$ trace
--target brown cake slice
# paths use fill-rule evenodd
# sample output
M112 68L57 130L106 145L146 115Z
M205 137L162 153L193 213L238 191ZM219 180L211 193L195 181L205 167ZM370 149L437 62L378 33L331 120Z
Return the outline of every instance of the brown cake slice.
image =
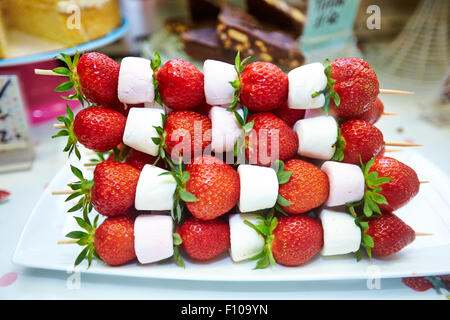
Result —
M306 15L301 11L282 0L246 0L247 12L255 17L259 20L275 26L290 33L295 37L297 37L302 34L303 28L306 22Z
M205 20L216 20L219 13L221 9L225 2L224 0L189 0L188 3L191 17L194 21Z
M206 27L198 28L187 31L181 34L181 39L183 43L184 49L187 54L196 60L203 61L207 59L213 59L231 63L234 63L235 54L234 50L228 50L223 48L216 34L216 26L208 26Z
M289 70L304 64L304 57L300 50L294 38L283 32L278 30L268 28L262 25L252 16L243 11L238 8L230 6L224 6L218 17L217 34L224 48L241 52L243 56L251 56L258 57L265 61L271 62L281 66Z

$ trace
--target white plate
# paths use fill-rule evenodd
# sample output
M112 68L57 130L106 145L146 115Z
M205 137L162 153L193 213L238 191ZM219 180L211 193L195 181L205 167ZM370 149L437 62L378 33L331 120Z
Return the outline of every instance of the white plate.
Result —
M101 274L152 278L221 281L278 281L363 279L446 274L450 274L450 205L448 197L450 193L450 180L442 171L416 152L400 152L396 157L414 168L418 172L420 180L429 180L431 183L421 185L420 193L406 206L396 213L417 232L432 233L432 236L418 236L413 243L396 255L381 259L365 259L357 263L353 255L338 256L325 258L318 255L305 265L298 267L275 266L264 270L252 270L255 262L233 263L229 256L225 254L211 262L199 263L185 259L186 269L181 268L172 263L145 265L133 263L118 267L111 267L95 260L88 270L85 263L75 270L83 272ZM57 245L57 240L64 239L64 235L74 227L74 219L66 211L70 204L63 202L64 196L52 196L49 190L64 189L67 183L74 180L68 165L60 170L42 196L31 214L22 234L13 257L13 262L23 266L72 272L74 259L82 249L76 245Z

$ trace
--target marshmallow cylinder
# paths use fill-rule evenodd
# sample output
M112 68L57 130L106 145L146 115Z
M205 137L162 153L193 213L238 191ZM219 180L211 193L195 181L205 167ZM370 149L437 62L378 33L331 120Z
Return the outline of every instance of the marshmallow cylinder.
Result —
M208 59L203 63L204 85L204 89L206 101L209 104L215 106L220 105L229 104L233 101L234 89L229 82L232 82L238 79L236 70L233 65L224 62Z
M138 210L153 210L157 211L166 210L172 210L174 201L173 196L177 185L175 179L170 175L160 175L160 174L168 171L155 166L147 164L143 168L140 174L137 185L135 197L135 208Z
M162 260L173 256L174 251L173 248L173 224L171 216L163 215L146 214L144 215L139 215L135 220L134 226L135 250L138 261L142 264L150 263Z
M118 80L118 97L121 102L127 104L136 104L148 102L152 102L154 99L153 72L150 65L150 60L138 57L125 57L121 62Z
M335 152L335 148L334 144L336 143L338 134L338 125L335 119L330 116L320 116L311 118L298 120L294 126L294 130L297 134L299 143L298 152L299 155L316 159L326 160L330 160L333 156Z
M324 90L327 85L327 78L324 72L324 66L320 63L312 63L295 68L288 73L289 86L288 101L288 107L294 109L310 109L321 108L325 103L325 97L323 93L319 94L318 96L313 98L311 94Z
M322 225L324 237L324 244L321 250L321 255L326 256L346 254L348 253L355 252L360 248L361 238L361 229L354 223L354 218L347 213L328 209L324 209L320 214L320 218Z
M209 116L211 120L212 126L212 144L211 142L212 151L220 153L226 152L233 151L235 143L242 133L242 130L233 112L229 111L222 107L215 106L210 109ZM243 117L243 111L244 110L240 109L235 110Z
M363 172L359 166L351 164L333 161L327 161L322 164L321 169L323 171L327 174L329 182L329 196L325 204L325 205L330 207L344 205L347 203L355 202L360 200L364 197L365 187L365 181Z
M162 121L162 114L164 114L164 110L156 108L131 108L128 115L124 132L123 139L124 144L139 151L155 156L157 156L159 152L159 146L152 141L152 138L159 136L153 126L163 126Z
M273 207L276 203L278 195L278 188L279 186L276 172L272 168L253 165L241 164L237 169L240 179L240 197L238 205L240 212L250 212Z
M251 213L245 214L233 214L229 215L230 237L231 246L230 249L230 254L233 261L236 262L242 261L253 257L262 252L265 242L264 238L251 227L245 224L244 221L247 220L255 225L263 223L262 221L256 218L260 215Z

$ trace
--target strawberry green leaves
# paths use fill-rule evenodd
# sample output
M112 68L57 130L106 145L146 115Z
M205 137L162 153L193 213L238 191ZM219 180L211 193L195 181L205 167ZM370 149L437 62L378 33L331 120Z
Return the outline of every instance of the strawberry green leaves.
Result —
M273 232L278 224L278 220L274 215L275 212L273 208L268 211L266 216L261 216L257 218L263 223L254 224L247 220L244 221L245 224L252 228L265 239L265 243L262 252L255 256L249 259L249 261L258 261L254 269L263 269L271 265L275 265L276 263L271 250L271 245L274 239Z
M73 231L67 234L66 237L77 240L77 244L84 247L77 257L74 264L76 266L80 264L83 260L87 258L88 262L88 268L90 267L93 256L100 260L102 260L98 255L95 250L94 241L94 237L95 231L97 227L99 215L97 215L94 219L92 224L87 216L83 218L78 217L74 217L77 223L84 231Z
M392 179L389 177L378 177L379 173L375 171L369 172L372 165L373 165L375 158L373 158L365 165L361 162L361 166L364 176L366 182L367 190L365 191L363 204L363 212L366 217L371 217L374 212L381 214L378 204L388 204L386 199L383 195L378 193L383 189L379 186L390 181Z
M67 143L63 151L68 153L69 158L73 151L79 160L81 159L81 155L79 150L77 146L78 141L73 130L74 115L68 104L66 104L66 110L67 116L59 116L55 118L63 124L64 128L60 130L57 134L53 135L52 138L63 137L67 137Z
M229 107L226 109L229 111L234 111L236 107L239 100L241 86L240 77L242 73L245 68L247 61L251 58L249 57L248 57L241 61L240 52L241 51L238 51L235 58L235 68L237 75L237 79L229 82L230 84L234 89L233 100Z
M284 171L284 162L280 160L277 160L277 166L278 168L277 173L278 183L280 184L284 184L288 182L293 172L289 171ZM274 208L279 212L286 216L289 215L281 208L284 207L289 206L293 203L287 200L279 194L277 198L277 201Z
M236 110L232 110L242 130L242 133L236 141L234 148L234 155L237 159L236 163L242 163L245 159L245 138L253 129L254 124L254 120L247 123L248 119L248 109L243 105L243 118Z
M165 113L161 113L162 122L162 126L153 126L153 127L156 131L158 137L154 137L152 138L152 142L158 146L159 148L158 156L153 165L156 165L161 158L165 163L166 163L172 168L174 168L174 166L170 159L167 156L165 152L165 146L164 129L163 129L165 125L167 117Z
M184 209L184 202L195 202L199 200L191 193L186 190L186 183L190 178L189 172L183 171L182 157L180 155L178 167L171 164L173 171L164 172L159 175L171 175L176 182L177 186L174 193L174 204L171 210L172 219L178 223L180 223Z
M67 185L75 192L65 199L66 202L81 197L75 205L68 210L68 212L75 212L81 210L83 211L83 216L86 221L88 220L88 213L92 212L93 206L91 200L91 189L94 185L94 181L85 179L81 171L77 168L71 165L71 170L74 175L80 180L73 183Z
M180 235L178 233L174 232L173 235L173 240L174 250L173 259L176 265L177 265L181 267L185 267L185 264L180 255L180 251L179 247L182 243L182 239Z
M153 81L155 96L155 101L162 106L163 106L163 104L158 88L158 82L156 79L156 75L161 65L161 58L158 52L155 51L153 60L152 58L151 61L151 68L153 71Z
M344 160L344 149L346 145L346 141L345 140L342 136L340 127L338 127L338 134L337 139L333 147L335 147L335 153L332 159L332 160L336 161L340 161L340 162Z
M73 88L75 88L76 93L62 98L69 100L77 100L83 105L88 102L82 93L81 88L76 71L76 67L80 57L80 53L77 51L72 59L69 55L62 53L55 57L57 59L63 62L67 67L58 67L52 70L56 74L67 76L69 77L69 81L63 83L56 87L55 91L59 92L63 92L71 90Z
M361 230L361 248L355 254L357 261L361 260L363 256L363 253L362 248L364 248L366 252L370 259L372 257L371 252L372 247L373 249L374 243L373 238L367 234L366 235L366 231L369 229L369 225L367 221L363 221L363 217L358 217L356 218L355 219L355 223Z
M336 106L340 106L340 98L336 91L334 89L334 83L337 81L332 78L331 77L331 71L332 65L330 60L326 59L323 64L324 66L324 72L327 78L327 84L324 90L316 92L311 95L313 99L321 94L325 94L325 103L323 107L325 114L328 114L329 110L330 100L333 99Z

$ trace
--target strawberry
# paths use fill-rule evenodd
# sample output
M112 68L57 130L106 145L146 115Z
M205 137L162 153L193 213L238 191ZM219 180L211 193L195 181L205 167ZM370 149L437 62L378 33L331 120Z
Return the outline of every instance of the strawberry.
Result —
M253 112L261 112L273 110L283 105L287 101L288 89L288 76L277 66L268 62L254 62L246 66L241 75L240 80L240 102Z
M103 161L96 166L93 179L94 183L90 194L93 207L101 214L107 216L115 216L123 213L134 204L135 193L140 171L130 165L114 161Z
M169 108L178 110L183 109L191 109L200 105L205 100L203 83L204 79L203 75L192 63L179 59L171 59L156 73L156 79L158 83L158 89L163 103Z
M402 282L407 286L415 291L422 292L426 291L433 288L433 284L429 280L424 277L404 277L406 278L402 278Z
M6 202L8 199L10 195L10 192L9 192L5 190L0 190L0 204Z
M380 204L379 206L381 210L393 212L406 204L418 193L420 185L416 172L410 167L403 163L393 158L381 156L383 157L376 157L368 172L377 172L379 177L390 177L391 179L387 182L382 184L379 193L386 198L387 204Z
M172 155L172 152L175 152L172 158L177 160L180 153L184 156L184 158L189 160L198 155L202 154L206 148L211 142L211 137L212 127L211 120L206 116L190 110L182 110L178 111L172 112L167 116L164 127L165 145L165 149L168 154Z
M361 160L364 164L374 157L383 155L385 150L385 144L382 132L374 126L362 120L353 119L343 122L340 126L340 135L338 139L336 154L334 159L348 163L355 164L359 164Z
M267 112L254 114L248 118L248 122L254 122L253 129L246 138L246 155L250 163L265 166L269 166L277 160L285 161L295 156L298 150L298 139L297 135L285 122L269 112Z
M450 274L446 274L448 275L444 275L436 276L439 278L445 281L450 281Z
M292 127L296 122L297 121L304 118L306 110L302 109L293 109L289 108L287 102L286 102L276 109L272 110L273 115L274 114L282 120L289 126Z
M375 123L379 120L382 115L384 111L384 105L381 100L377 98L374 104L366 111L352 118L363 120L371 124Z
M186 190L194 195L198 201L186 203L188 210L196 217L203 220L212 220L232 209L238 203L240 192L240 182L238 173L232 167L221 160L212 156L206 155L194 158L192 163L186 166L185 171L189 173L190 177L186 184Z
M180 236L182 240L181 247L190 257L196 260L209 260L216 257L230 248L230 230L228 224L219 219L210 220L206 221L191 217L184 222L184 223L177 227L177 232Z
M381 216L368 220L368 229L364 232L373 239L373 246L371 249L372 254L378 256L388 256L398 252L415 240L415 234L414 230L394 214L388 212L384 212Z
M77 223L87 232L81 231L73 231L66 235L67 237L78 240L78 244L84 247L75 262L75 265L80 264L84 258L87 258L89 267L94 255L102 260L109 265L114 266L121 265L128 262L136 257L134 246L134 220L126 216L122 215L106 218L101 225L97 227L98 215L97 215L92 225L87 216L83 219L75 216Z
M206 99L201 103L201 104L192 110L203 115L208 116L209 116L209 112L212 107L211 105L207 104Z
M379 85L376 74L367 62L359 58L347 58L343 59L337 59L332 62L331 67L331 78L335 80L333 87L334 91L339 95L340 105L336 106L335 100L331 99L330 104L331 109L335 110L339 118L349 119L356 116L368 110L375 102L379 93Z
M329 192L329 184L327 175L317 167L310 163L299 159L291 159L285 163L284 171L293 172L288 182L280 185L279 188L279 195L291 203L291 205L281 207L289 214L297 214L304 213L323 204L327 200Z
M319 220L310 217L306 215L297 215L299 216L279 217L277 225L273 232L274 237L271 247L273 256L277 263L287 266L298 266L308 261L319 252L323 245L323 231L322 226Z
M141 171L146 164L148 164L152 165L156 162L157 158L157 157L144 153L134 149L131 149L128 155L125 160L125 163ZM156 166L161 167L163 167L162 161L158 161L158 163L156 163Z
M126 122L126 118L118 112L107 108L97 107L91 107L81 110L75 117L68 104L66 107L67 116L60 116L56 118L63 123L63 129L51 138L62 137L69 137L64 150L69 152L69 156L74 151L79 160L81 157L77 144L79 142L87 148L97 152L105 152L111 150L121 143Z

